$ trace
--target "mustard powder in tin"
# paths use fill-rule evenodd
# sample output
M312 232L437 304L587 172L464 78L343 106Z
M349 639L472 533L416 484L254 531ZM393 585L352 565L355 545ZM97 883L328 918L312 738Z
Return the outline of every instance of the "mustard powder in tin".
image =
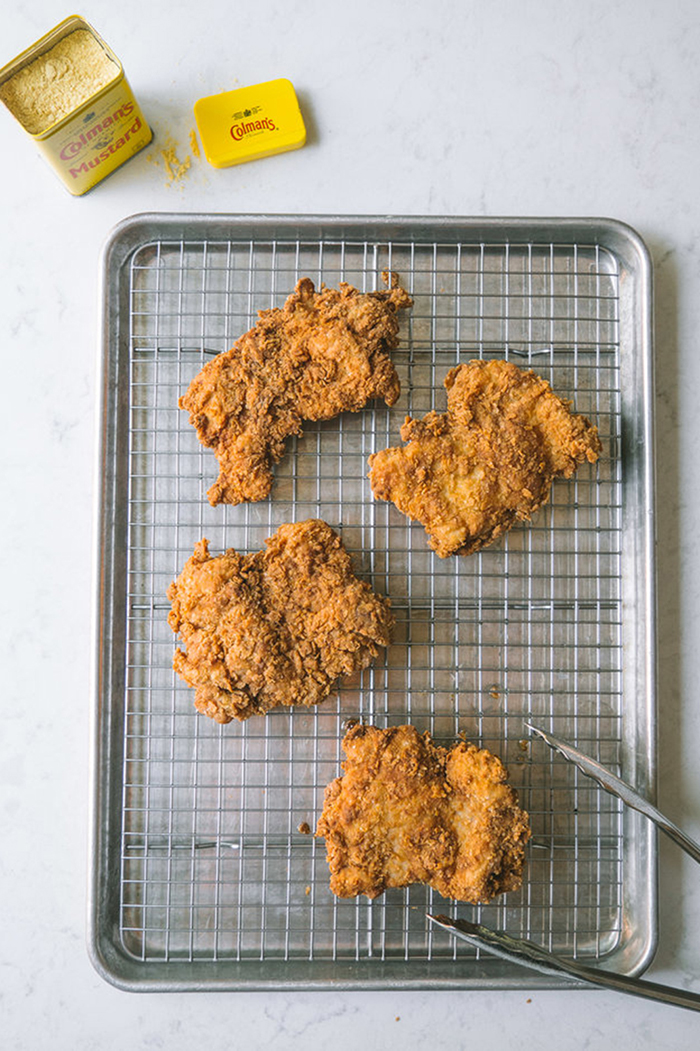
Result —
M40 134L70 114L118 76L119 68L111 59L92 34L82 28L67 35L50 50L19 70L0 89L0 98L27 131L33 134Z

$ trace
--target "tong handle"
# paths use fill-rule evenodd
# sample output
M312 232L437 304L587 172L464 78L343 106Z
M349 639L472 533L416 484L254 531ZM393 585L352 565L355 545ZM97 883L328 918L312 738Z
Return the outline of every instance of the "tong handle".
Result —
M453 920L443 915L426 914L430 920L461 939L490 952L512 963L519 964L548 975L561 975L568 979L700 1012L700 995L657 983L585 966L574 961L558 957L530 941L514 938L508 935L462 919Z

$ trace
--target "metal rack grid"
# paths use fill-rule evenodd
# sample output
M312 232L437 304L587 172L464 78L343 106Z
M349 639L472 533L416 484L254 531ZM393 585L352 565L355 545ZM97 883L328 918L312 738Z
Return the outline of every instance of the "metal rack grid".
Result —
M473 949L426 929L425 908L450 912L453 906L423 886L390 891L373 903L331 897L323 842L297 831L301 822L316 825L325 784L339 774L344 722L352 717L388 726L410 721L447 745L460 733L504 758L534 831L523 889L473 913L476 919L581 958L600 957L615 948L621 930L623 849L619 805L576 771L523 742L525 717L574 741L612 768L619 768L622 711L621 460L619 269L615 255L598 246L367 242L310 240L155 240L134 251L128 266L129 400L126 669L124 701L119 936L124 952L144 963L265 960L424 960L474 956ZM283 522L318 516L340 531L360 575L391 600L397 619L395 640L384 656L313 710L286 710L222 727L195 713L189 691L170 669L175 640L167 624L166 589L203 535L215 553L229 547L252 552ZM401 321L401 345L392 356L401 378L402 394L393 410L380 404L304 428L303 438L290 440L269 501L211 509L204 494L216 475L214 454L200 446L176 400L208 357L226 349L254 322L259 309L280 305L302 275L333 286L343 279L364 290L379 287L383 269L395 270L416 301ZM365 466L370 452L396 442L403 417L445 407L443 376L460 360L504 356L537 371L599 425L604 450L600 463L554 485L551 501L532 521L476 556L439 560L428 548L423 529L371 496Z

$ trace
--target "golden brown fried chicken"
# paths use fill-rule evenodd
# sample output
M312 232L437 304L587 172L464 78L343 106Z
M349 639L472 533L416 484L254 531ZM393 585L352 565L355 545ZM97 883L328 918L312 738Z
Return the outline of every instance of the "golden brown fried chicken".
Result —
M428 733L422 735L411 725L385 729L357 724L346 733L343 745L345 751L344 774L328 785L316 835L325 838L333 893L343 898L364 894L373 899L389 887L403 887L416 882L428 884L445 897L476 903L488 901L498 894L517 889L521 885L525 845L530 836L528 816L519 806L515 790L507 784L507 772L497 756L462 741L449 750L433 744Z
M168 620L173 631L180 634L187 651L175 651L174 669L195 691L195 707L220 723L264 713L279 705L315 705L327 697L337 679L368 666L380 648L388 645L394 621L388 600L377 595L353 574L351 559L337 533L323 521L310 519L301 523L282 525L266 543L266 550L242 557L233 549L211 558L206 538L200 541L167 595L172 605Z
M215 451L220 467L219 478L207 493L211 504L257 501L267 496L272 486L272 466L283 457L286 437L302 434L301 421L328 419L344 411L359 411L370 399L383 398L388 405L395 403L400 391L399 380L387 352L398 346L398 310L413 305L410 297L392 273L390 289L363 294L345 282L337 290L324 288L318 293L309 277L300 280L282 308L261 311L256 326L238 339L232 348L206 363L178 404L188 412L201 442Z
M602 447L596 427L584 416L571 413L570 404L555 395L545 380L504 360L475 360L450 370L444 382L448 393L446 414L431 412L420 420L407 418L400 433L407 446L382 450L369 458L371 487L376 497L393 502L400 511L424 525L432 547L440 557L477 552L511 528L516 521L526 520L549 499L553 478L570 477L582 462L596 462Z

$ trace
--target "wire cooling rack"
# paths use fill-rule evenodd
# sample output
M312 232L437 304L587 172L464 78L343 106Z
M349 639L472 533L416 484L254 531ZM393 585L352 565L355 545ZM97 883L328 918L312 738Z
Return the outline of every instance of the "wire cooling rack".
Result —
M117 323L106 376L117 420L104 474L113 480L105 530L114 568L109 606L110 711L96 782L107 802L98 811L96 898L99 902L96 939L104 941L108 912L110 953L122 963L100 964L113 981L185 986L312 984L321 977L361 986L391 984L519 984L520 978L426 925L426 909L469 916L585 960L616 957L632 970L650 949L650 893L642 878L651 859L643 833L632 856L618 802L526 737L525 720L553 729L617 771L652 777L647 680L641 697L628 695L629 660L638 660L638 638L648 636L649 616L639 592L640 543L637 525L645 495L624 455L628 405L644 430L643 395L627 356L638 347L626 282L642 280L602 237L546 224L519 237L495 224L478 237L456 225L412 221L388 234L383 224L206 224L173 219L137 224L117 263L107 261L106 294ZM222 727L194 711L191 692L171 671L175 639L167 624L167 588L203 535L213 550L257 551L281 523L319 516L340 532L359 575L391 600L397 621L394 643L363 673L341 682L328 700L312 710L288 709ZM448 746L461 734L503 758L534 828L523 888L486 907L456 906L423 886L389 891L376 901L335 899L330 893L324 842L303 831L319 819L325 785L340 773L345 722L355 718L385 726L411 722ZM401 398L391 410L379 403L325 422L305 424L303 437L289 441L269 499L255 504L210 508L205 493L219 471L213 453L200 445L177 401L201 366L255 324L258 310L281 305L302 275L329 286L345 280L365 291L380 287L383 270L394 270L415 301L401 316L401 344L392 356L401 380ZM535 370L599 427L604 451L597 465L582 467L571 481L556 481L549 504L495 545L473 556L440 560L428 547L424 531L389 504L374 500L366 476L368 455L398 440L403 418L445 408L444 376L455 365L473 358L503 357Z

